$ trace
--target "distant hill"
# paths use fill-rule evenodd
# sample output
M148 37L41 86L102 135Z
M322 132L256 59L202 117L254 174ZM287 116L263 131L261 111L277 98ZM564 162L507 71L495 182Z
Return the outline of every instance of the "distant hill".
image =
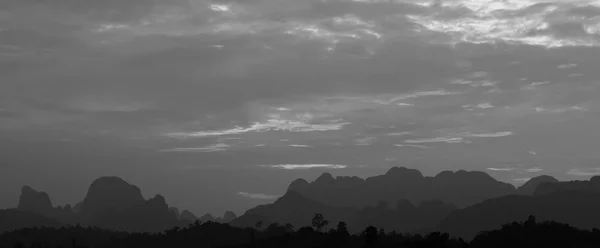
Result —
M544 195L559 192L576 190L577 191L589 191L600 192L600 176L594 176L588 181L575 181L553 182L548 182L540 184L535 190L534 195Z
M309 199L294 191L290 191L271 204L263 205L258 206L247 211L240 217L229 223L233 226L242 227L254 227L257 222L261 221L265 227L272 223L278 223L282 225L289 223L296 227L310 226L312 219L316 213L322 213L330 223L327 229L334 227L340 220L348 223L350 229L356 227L356 216L357 212L353 209L345 208L332 207L317 201Z
M310 226L312 219L316 213L322 214L330 223L326 229L334 227L341 221L345 222L351 232L357 232L370 225L381 227L388 231L407 232L412 232L434 228L438 223L457 208L439 201L424 201L417 208L406 200L400 200L396 206L388 206L386 202L381 202L376 206L368 207L358 210L351 208L334 207L309 199L294 191L290 191L272 204L262 205L249 210L240 217L231 222L231 225L242 227L254 227L259 220L265 227L273 223L284 225L289 223L296 227Z
M360 208L376 205L382 201L392 204L396 203L399 199L406 199L415 205L419 205L422 201L440 200L460 208L480 202L484 200L507 195L515 195L519 193L513 185L496 180L484 172L462 170L454 172L444 171L433 177L425 177L419 170L400 167L393 167L386 174L363 179L356 177L340 177L334 178L330 173L324 173L313 182L308 182L303 179L297 179L290 184L287 191L295 191L310 199L322 202L330 206Z
M56 220L60 223L75 225L76 224L95 226L112 230L144 232L160 232L175 226L186 226L197 220L204 222L209 221L226 223L238 217L233 212L227 211L223 217L215 218L208 214L200 218L186 210L180 211L174 207L170 207L163 196L159 195L147 200L142 195L141 189L117 177L101 177L92 182L83 201L79 203L73 208L69 205L62 207L54 207L48 194L44 192L39 192L28 186L23 187L17 208L24 213L31 213L51 219Z
M467 239L471 239L481 231L486 230L498 229L504 224L525 219L530 215L535 215L540 221L550 220L568 224L578 228L587 229L600 228L600 192L582 191L562 191L549 194L534 196L506 196L487 200L481 203L459 210L453 212L438 225L438 231L447 232L453 235Z
M26 212L38 214L58 221L65 224L75 224L78 219L69 204L64 207L60 206L56 207L53 206L49 196L46 192L39 192L35 190L29 186L23 186L21 192L17 209L21 211Z
M523 194L524 195L533 195L540 184L549 183L555 183L560 182L555 178L550 176L544 175L532 178L529 180L524 184L518 188L519 193Z
M44 216L39 214L28 212L23 211L16 209L8 209L6 210L0 210L0 233L30 227L58 227L62 225L62 223L58 221Z

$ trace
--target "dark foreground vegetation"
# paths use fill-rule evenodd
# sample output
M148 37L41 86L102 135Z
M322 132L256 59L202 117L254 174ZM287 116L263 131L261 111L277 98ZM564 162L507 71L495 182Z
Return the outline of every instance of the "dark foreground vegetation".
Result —
M197 222L185 228L174 228L161 233L131 233L110 231L97 228L76 226L57 228L27 228L4 233L0 237L0 248L81 248L104 247L109 248L142 247L146 248L157 247L219 247L230 248L271 247L275 248L296 247L357 247L397 247L418 248L422 247L449 248L473 247L478 248L513 247L571 247L575 248L600 247L600 232L597 228L591 231L578 229L565 224L549 221L537 223L533 216L521 223L514 222L504 225L501 229L483 232L470 241L451 237L447 234L436 232L425 235L400 234L369 226L360 233L351 235L348 231L345 223L341 222L326 231L325 230L329 223L322 216L318 215L313 218L312 227L302 227L296 230L293 226L272 224L264 228L259 222L254 228L241 229L220 223L211 222L203 223Z

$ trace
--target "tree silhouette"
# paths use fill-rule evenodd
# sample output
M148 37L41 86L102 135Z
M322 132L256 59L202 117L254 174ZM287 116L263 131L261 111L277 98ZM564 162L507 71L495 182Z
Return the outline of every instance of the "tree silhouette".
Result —
M285 223L285 228L286 228L288 232L293 233L295 228L292 224L288 223L286 225Z
M312 220L312 225L315 229L315 231L320 232L321 232L322 228L328 225L329 223L329 221L324 219L323 215L319 213L316 213Z
M535 216L531 215L530 215L525 223L524 222L525 227L535 226L536 222L536 220Z
M262 226L263 222L262 221L258 221L255 225L255 228L260 230Z
M373 244L376 242L378 233L378 229L376 227L372 226L369 226L365 229L364 234L364 235L366 239L366 243L369 244Z
M336 232L340 235L345 236L349 236L349 232L347 228L347 224L345 222L341 221L340 223L339 221L337 227Z

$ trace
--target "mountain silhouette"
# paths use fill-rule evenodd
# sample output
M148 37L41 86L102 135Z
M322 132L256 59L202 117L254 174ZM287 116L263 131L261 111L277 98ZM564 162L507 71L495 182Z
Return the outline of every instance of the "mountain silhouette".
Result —
M93 218L93 216L100 214L110 209L119 212L127 210L137 206L143 205L146 201L143 197L140 189L137 187L128 183L120 178L116 177L102 177L95 180L90 186L81 207L81 212L85 215Z
M217 222L217 217L216 219L213 215L206 213L208 214L205 214L198 219L202 222L207 222L211 221L213 222Z
M174 226L181 226L194 222L184 218L191 214L188 210L180 214L178 209L168 206L164 197L159 195L147 200L142 196L141 190L137 186L130 184L118 177L101 177L92 182L83 201L73 208L69 205L62 207L53 207L49 196L44 192L39 192L28 186L23 186L17 209L25 213L37 214L64 224L72 224L80 223L84 225L96 226L108 229L122 231L153 232L159 232ZM23 217L23 213L9 212L18 214Z
M16 209L7 209L5 210L0 210L0 233L6 232L29 227L58 227L62 225L62 223L54 219L46 217L40 214L20 210Z
M18 209L29 212L36 213L41 213L39 214L47 213L53 210L54 208L50 199L49 195L45 192L39 192L33 189L29 186L22 186L21 194L19 198Z
M189 211L188 210L183 210L181 213L181 218L179 219L188 221L193 222L197 220L199 220L199 218Z
M261 205L248 210L240 218L230 211L226 211L221 218L208 214L198 217L189 211L169 206L165 198L159 194L147 200L143 197L141 189L117 177L101 177L92 182L83 201L74 206L54 207L48 194L26 186L22 187L17 210L5 211L2 218L19 222L5 227L5 229L39 223L44 225L81 224L119 231L148 232L161 232L175 226L184 227L197 221L226 223L239 227L257 227L256 223L261 222L263 228L275 223L282 225L290 224L298 228L312 225L311 220L319 212L330 222L323 230L328 230L343 221L350 232L359 232L370 226L380 227L388 231L422 233L433 230L446 231L463 238L472 238L480 231L499 228L503 224L524 219L532 214L543 220L553 220L569 224L579 228L599 227L599 215L594 212L600 205L600 176L593 177L588 181L561 182L549 176L541 176L532 179L518 189L509 184L500 182L483 172L473 171L443 171L433 177L424 176L420 171L396 166L382 175L362 179L357 177L335 177L329 173L324 173L311 183L301 178L291 182L286 193L271 204Z
M77 218L73 212L71 206L67 205L64 207L59 206L54 208L49 196L46 192L39 192L35 190L29 186L23 186L20 195L18 204L17 209L25 212L38 214L46 217L51 218L63 223L68 224L72 224L76 223Z
M591 191L600 192L600 176L594 176L588 181L579 181L557 182L543 183L538 186L535 191L533 195L541 195L550 194L558 192L571 191Z
M256 223L260 221L265 227L272 223L285 224L289 223L296 227L310 226L312 219L316 213L320 213L325 216L330 223L332 227L340 221L347 222L349 230L357 227L355 218L357 213L354 209L346 208L333 207L314 200L309 199L294 191L289 191L283 196L279 198L272 204L261 205L246 211L242 216L229 223L233 226L242 227L254 227Z
M90 186L81 206L81 211L80 216L84 224L98 226L104 228L115 230L147 232L159 232L182 223L177 213L168 206L164 197L159 195L147 200L143 197L140 189L136 186L128 183L122 179L117 177L102 177L95 180Z
M170 207L169 210L170 212L174 213L178 220L181 220L181 213L178 208L174 207Z
M529 180L524 184L518 188L519 193L520 193L524 195L533 195L540 184L549 183L555 183L560 182L555 178L550 176L544 175L543 175L536 177L532 178Z
M363 179L356 177L340 177L334 178L330 173L324 173L314 181L310 183L303 179L297 179L289 185L287 192L295 191L310 199L322 202L330 206L360 208L377 205L381 201L393 204L400 199L406 199L415 205L419 205L422 201L440 200L460 208L480 202L484 200L507 195L519 194L517 190L513 185L496 180L484 172L460 170L456 172L448 171L441 172L434 177L425 177L419 170L400 167L393 167L386 174Z
M488 200L453 212L438 225L438 231L447 232L453 235L467 239L471 239L481 231L486 230L498 229L504 224L525 219L530 215L534 215L540 220L551 220L571 225L578 228L588 229L600 227L600 192L584 191L563 191L534 196L526 196L520 195L506 196Z
M226 211L223 216L221 220L222 223L228 223L232 221L237 218L237 216L234 212L230 211Z

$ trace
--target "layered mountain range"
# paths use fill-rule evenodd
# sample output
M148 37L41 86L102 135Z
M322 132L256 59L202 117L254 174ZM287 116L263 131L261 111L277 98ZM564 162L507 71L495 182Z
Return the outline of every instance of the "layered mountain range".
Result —
M159 232L174 226L188 225L196 221L205 222L209 221L226 223L239 227L267 227L272 224L290 224L297 228L311 225L312 217L317 213L322 214L330 223L327 229L334 227L339 222L345 222L350 232L358 232L370 225L397 232L421 232L442 231L467 239L474 237L480 231L500 228L504 224L524 219L533 214L541 220L553 220L573 225L580 228L600 228L600 214L596 211L600 205L600 177L593 177L588 181L561 182L549 176L540 176L530 180L519 188L496 180L484 172L470 171L444 171L432 177L423 176L420 171L401 167L393 167L386 174L364 179L356 177L334 177L326 172L311 183L301 178L291 182L284 195L271 204L261 205L248 210L240 217L229 211L222 217L214 217L208 214L198 217L186 210L180 211L176 208L168 205L164 197L157 195L150 199L144 199L139 188L116 177L102 177L92 183L83 201L74 206L54 207L48 195L24 185L17 209L11 210L0 210L0 224L9 220L17 224L0 227L0 232L26 226L58 226L66 224L90 225L108 229L141 232Z
M273 203L256 207L247 211L239 218L229 224L246 228L260 221L263 225L273 223L289 223L296 227L310 225L310 217L317 213L323 214L331 222L329 229L341 220L347 223L350 231L357 232L370 225L383 228L388 231L422 233L437 231L447 232L453 235L467 239L474 237L478 232L500 228L504 224L525 219L530 215L539 216L539 220L554 220L570 224L580 228L600 228L600 215L593 210L600 206L600 177L593 177L588 181L559 182L556 178L545 175L533 178L518 188L496 180L484 172L472 171L444 171L433 177L425 177L417 170L400 167L394 167L383 175L363 179L356 177L334 177L326 172L312 182L301 179L294 180L288 188L285 195Z
M486 199L513 194L518 194L518 190L513 185L496 180L484 172L460 170L456 172L444 171L433 177L425 177L419 170L400 167L393 167L386 174L363 179L356 177L340 177L334 178L330 173L324 173L314 181L310 183L302 179L295 180L290 184L288 191L295 191L310 199L316 200L332 206L359 208L375 205L382 201L394 204L401 199L405 199L416 205L426 201L439 200L460 208L480 202Z
M175 226L183 226L198 221L205 222L209 221L218 222L229 222L237 217L233 212L227 211L223 217L215 218L208 214L199 218L189 211L185 210L181 212L176 207L170 207L163 196L157 195L150 199L144 199L141 190L137 186L130 184L118 177L102 177L92 182L83 201L72 207L70 205L54 207L48 194L44 192L39 192L28 186L23 186L17 209L11 210L13 214L17 212L26 219L40 219L40 223L64 224L73 225L77 224L95 226L112 230L142 232L160 232ZM41 218L56 221L52 223Z

